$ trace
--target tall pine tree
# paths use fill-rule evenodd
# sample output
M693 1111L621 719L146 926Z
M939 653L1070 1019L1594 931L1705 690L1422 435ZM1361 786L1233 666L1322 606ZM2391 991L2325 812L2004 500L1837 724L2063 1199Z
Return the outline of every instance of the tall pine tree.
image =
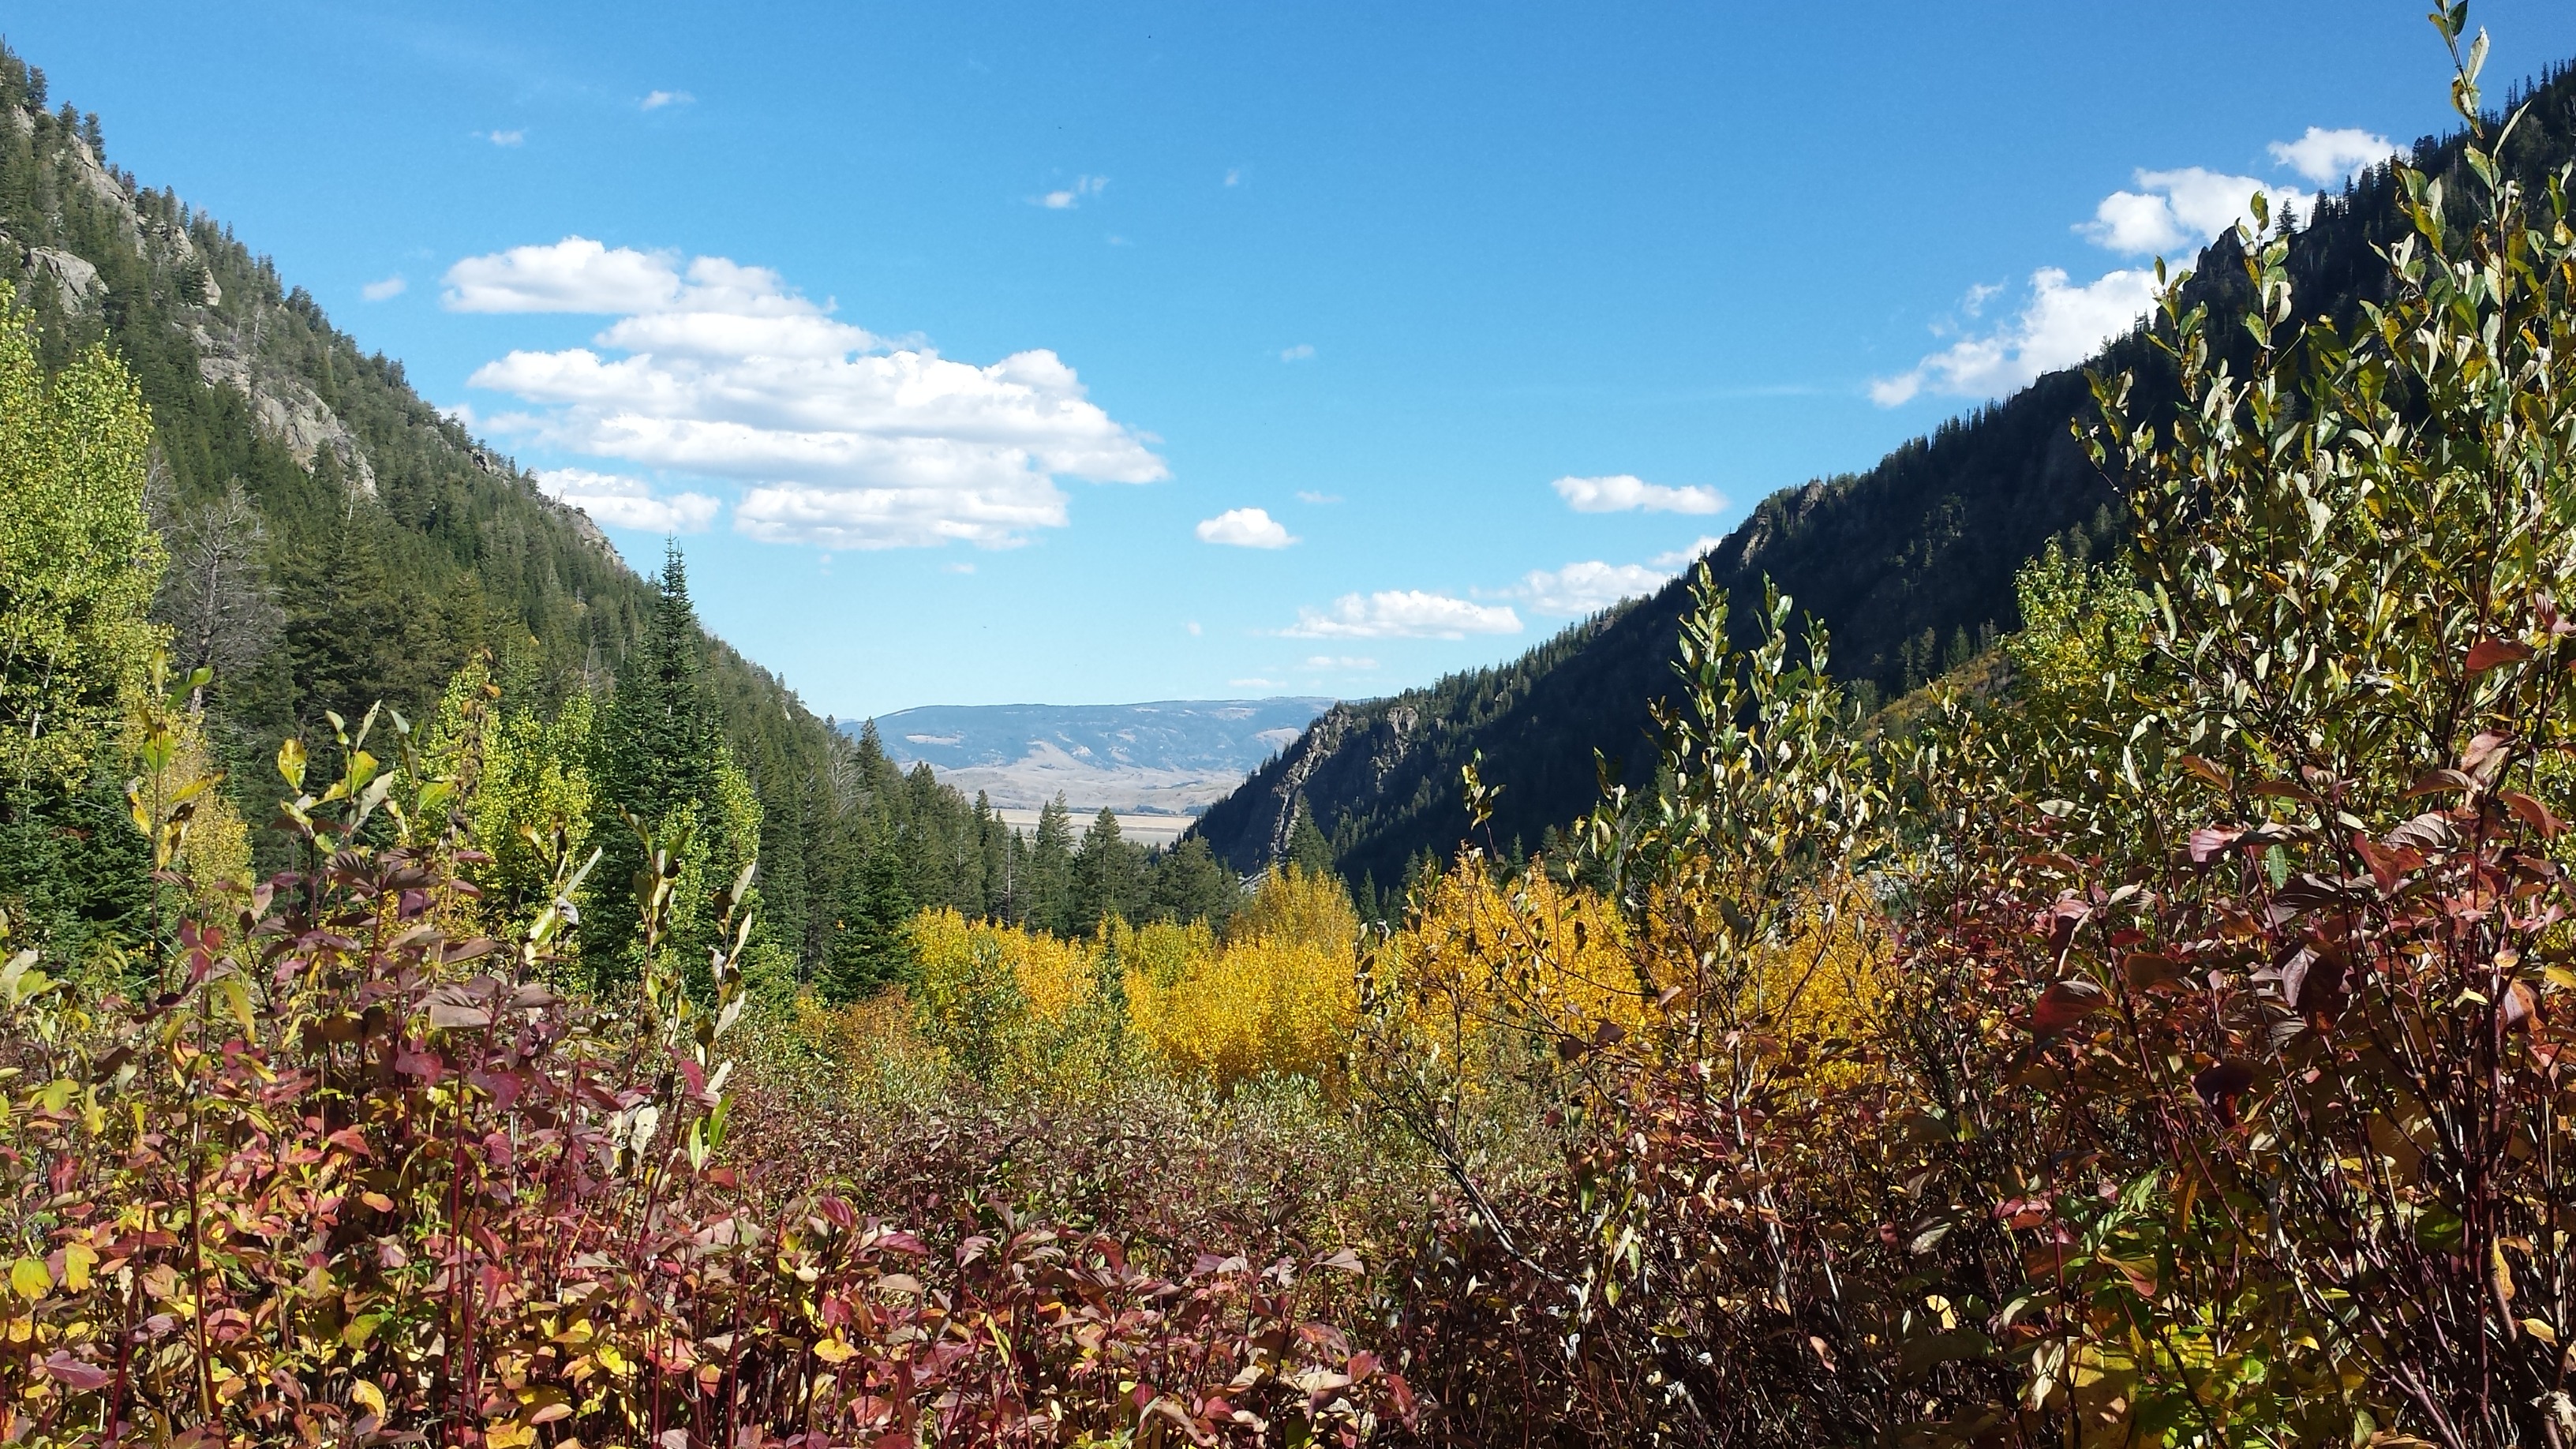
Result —
M685 839L668 944L684 964L701 964L716 929L710 902L759 850L759 803L725 745L715 698L705 674L705 641L690 598L682 555L672 543L642 635L623 665L599 737L593 775L599 812L592 836L604 853L592 877L592 900L583 920L582 953L597 984L633 979L641 967L636 878L644 866L643 848L620 811L637 816L664 843Z
M892 983L912 981L915 973L908 932L913 906L905 881L905 863L891 844L880 844L854 873L844 893L831 949L818 982L825 1000L834 1006L870 996Z

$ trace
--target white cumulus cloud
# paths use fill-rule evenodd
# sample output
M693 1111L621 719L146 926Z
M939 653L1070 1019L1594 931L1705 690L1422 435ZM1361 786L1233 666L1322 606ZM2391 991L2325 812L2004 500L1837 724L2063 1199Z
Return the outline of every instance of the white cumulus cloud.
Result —
M1510 592L1540 614L1563 616L1589 615L1625 599L1652 592L1670 579L1670 571L1643 564L1615 565L1596 560L1570 563L1557 570L1532 570Z
M1196 536L1204 542L1223 545L1263 549L1279 549L1298 542L1280 523L1273 519L1262 508L1249 507L1228 510L1198 523L1195 528Z
M675 300L682 286L675 255L608 247L597 241L573 235L549 246L528 245L458 261L447 272L442 304L451 311L482 313L572 312L609 314L635 312L666 306Z
M2134 325L2155 303L2157 290L2151 267L2128 264L2080 284L2064 267L2043 267L2030 274L2021 308L1983 331L1960 337L1903 373L1872 380L1868 393L1882 407L1898 406L1926 392L1962 398L1988 398L2012 392L2048 372L2076 365ZM2204 246L2253 217L2252 198L2261 192L2272 217L2298 220L2312 214L2318 195L2300 186L2198 167L2135 171L2134 188L2114 191L2074 231L2097 245L2126 257L2187 262ZM2311 183L2326 185L2390 155L2394 149L2384 137L2356 130L2329 131L2311 126L2299 141L2272 143L2271 156ZM1998 291L1982 283L1971 289L1960 311L1975 320Z
M370 302L388 300L403 293L408 287L404 277L398 274L364 284L360 289L362 298Z
M2273 213L2308 214L2315 199L2307 190L2194 167L2165 171L2140 170L2134 174L2139 191L2118 190L2098 204L2094 220L2077 226L2076 231L2109 250L2135 256L2196 250L2252 216L2251 197L2263 193Z
M1699 486L1668 486L1648 483L1630 474L1593 477L1558 477L1551 486L1577 512L1651 511L1690 514L1713 514L1723 510L1726 500L1713 489Z
M576 237L460 261L447 273L444 303L454 311L594 313L616 318L583 348L513 352L474 371L469 385L514 396L530 408L488 417L486 426L563 452L740 483L734 526L755 538L838 549L919 546L958 540L998 548L1068 520L1058 477L1143 484L1170 476L1145 435L1117 422L1089 400L1077 374L1050 350L1023 351L983 367L947 359L916 339L897 347L793 291L775 272L719 258L643 252Z
M2397 154L2398 148L2385 136L2356 128L2328 129L2311 125L2297 141L2269 143L2270 156L2318 186L2338 184Z
M668 533L690 533L705 530L721 507L714 497L688 491L661 498L643 479L576 468L543 470L533 475L543 493L584 511L600 524L629 529Z
M1958 397L1992 397L2013 391L2047 372L2077 364L2109 340L2127 331L2154 302L2157 286L2151 269L2121 269L2081 285L2072 283L2065 269L2050 267L2031 275L2031 298L2020 313L1996 331L1963 339L1925 358L1905 374L1873 380L1869 396L1882 407L1898 406L1926 390Z
M1433 638L1456 640L1471 634L1510 634L1520 632L1524 625L1509 606L1484 605L1442 594L1417 590L1390 590L1343 595L1329 610L1301 607L1298 622L1281 632L1287 637L1324 639Z

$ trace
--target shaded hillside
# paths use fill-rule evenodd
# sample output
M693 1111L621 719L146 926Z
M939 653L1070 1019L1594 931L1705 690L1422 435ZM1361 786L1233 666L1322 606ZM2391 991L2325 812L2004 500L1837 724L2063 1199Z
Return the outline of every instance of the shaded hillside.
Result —
M2054 536L2097 554L2115 546L2124 519L2111 487L2087 465L2069 426L2093 410L2081 369L2048 374L2009 399L1948 422L1866 470L1772 494L1707 556L1713 580L1738 600L1737 623L1749 622L1768 578L1830 630L1834 673L1877 697L1892 697L1972 655L1997 632L2015 628L2012 574ZM1636 777L1654 759L1649 704L1668 693L1688 582L1684 579L1569 630L1514 661L1381 700L1335 707L1285 752L1204 814L1197 831L1220 857L1241 870L1280 858L1301 802L1329 838L1345 875L1391 887L1424 852L1444 858L1468 837L1458 772L1481 751L1483 780L1502 789L1488 845L1502 852L1538 847L1545 833L1585 813L1597 797L1596 750ZM2392 174L2381 167L2329 198L2291 244L2299 301L2309 312L2349 313L2386 271L2371 249L2401 234ZM2533 183L2576 156L2576 81L2561 67L2507 104L2532 103L2506 162ZM2189 294L2229 317L2242 305L2241 254L2231 236L2203 252ZM2110 345L2089 365L2135 371L2144 404L2171 390L2154 352L2138 334ZM2437 175L2458 168L2459 139L2419 140L2414 163ZM2242 340L2235 327L2216 327L2220 347Z

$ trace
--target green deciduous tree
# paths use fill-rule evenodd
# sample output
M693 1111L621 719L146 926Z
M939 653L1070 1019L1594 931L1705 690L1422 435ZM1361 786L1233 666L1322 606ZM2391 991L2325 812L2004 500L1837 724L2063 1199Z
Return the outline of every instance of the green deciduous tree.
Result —
M102 348L89 348L51 379L39 367L25 312L0 284L0 789L60 788L80 781L130 696L141 687L161 632L146 617L165 559L160 543L149 527L143 500L152 435L142 396L123 366Z

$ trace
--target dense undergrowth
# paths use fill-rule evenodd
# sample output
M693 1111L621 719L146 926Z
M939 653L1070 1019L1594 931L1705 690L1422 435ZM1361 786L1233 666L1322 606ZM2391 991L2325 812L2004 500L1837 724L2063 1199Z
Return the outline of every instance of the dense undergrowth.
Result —
M1217 927L1108 917L1081 939L926 909L904 928L894 983L842 1005L761 965L750 945L756 868L715 880L685 821L633 819L622 881L525 784L499 809L472 719L509 708L481 675L423 737L387 713L278 756L293 869L247 884L242 826L215 806L190 694L120 648L117 677L67 691L24 661L126 637L13 594L3 724L44 746L0 758L24 782L121 760L159 932L127 954L56 959L29 942L2 969L0 1440L25 1443L848 1444L2556 1444L2576 1436L2568 1004L2576 982L2566 871L2576 680L2576 246L2561 185L2451 195L2401 170L2414 236L2389 250L2386 300L2350 324L2291 325L2284 241L2247 233L2248 317L2169 306L2154 325L2188 402L2142 417L2104 376L2092 455L2132 503L2134 547L2108 568L2051 554L2022 573L2020 630L1985 683L1869 719L1834 686L1824 633L1765 599L1759 647L1737 652L1714 590L1687 624L1660 789L1610 793L1562 856L1513 871L1472 850L1416 888L1399 925L1363 928L1337 881L1292 867L1266 875ZM107 531L141 506L130 416L68 414L59 514ZM114 365L93 358L78 388L22 386L13 408L113 395ZM2251 334L2250 369L2211 361L2219 327ZM2477 133L2470 172L2515 142L2507 124ZM2471 49L2455 97L2480 126ZM608 901L633 938L597 942Z

